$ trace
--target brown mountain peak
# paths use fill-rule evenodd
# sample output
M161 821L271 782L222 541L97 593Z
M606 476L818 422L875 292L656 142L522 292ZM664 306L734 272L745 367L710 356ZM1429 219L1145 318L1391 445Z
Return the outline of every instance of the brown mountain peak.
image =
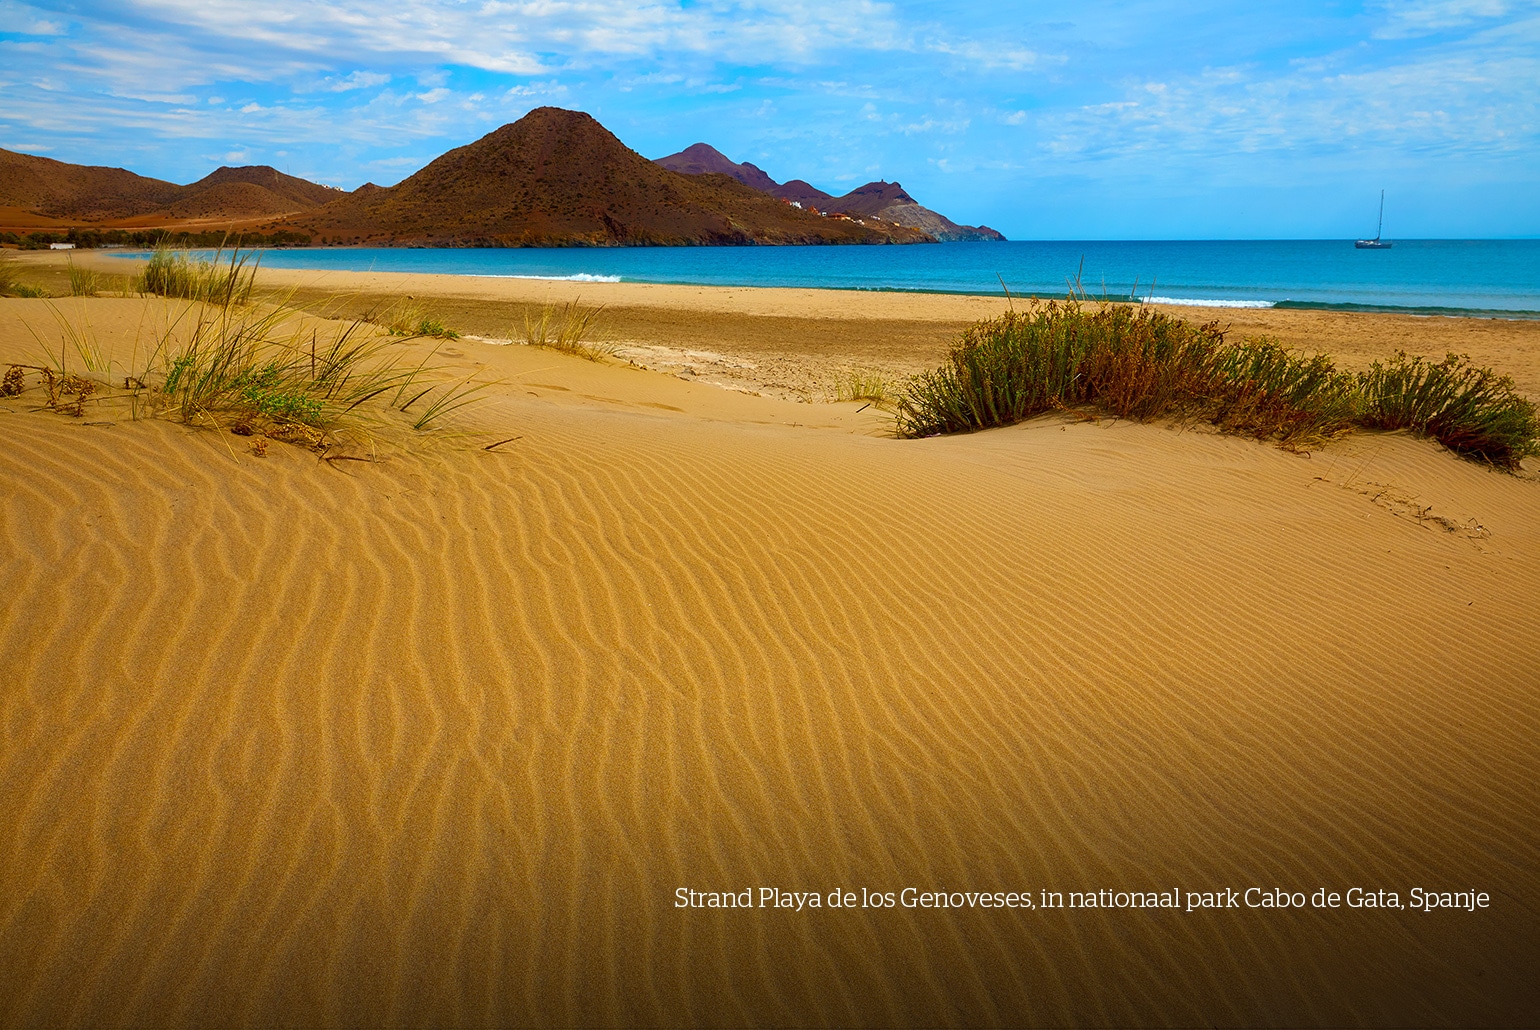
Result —
M503 245L872 242L924 240L923 234L873 230L851 223L837 223L800 211L723 174L680 175L637 154L586 113L540 107L525 116L439 158L394 187L355 192L300 220L322 236L447 244Z
M691 175L714 174L725 174L754 189L773 193L779 185L761 169L750 163L735 163L713 147L704 143L697 143L676 154L657 159L654 163L677 173Z

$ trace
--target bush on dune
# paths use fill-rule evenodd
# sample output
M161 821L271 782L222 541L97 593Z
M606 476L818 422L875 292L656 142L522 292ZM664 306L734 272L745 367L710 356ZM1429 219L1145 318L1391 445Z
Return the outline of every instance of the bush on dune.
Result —
M217 249L210 261L192 258L188 252L161 245L153 253L147 264L135 279L133 285L137 291L171 298L203 301L221 305L243 305L250 302L258 263L250 252L231 251L226 262L223 248Z
M1008 425L1054 409L1087 408L1139 421L1161 418L1203 419L1227 432L1274 440L1290 449L1315 444L1357 428L1404 428L1436 438L1456 452L1511 470L1540 447L1540 419L1533 404L1516 394L1511 381L1454 356L1438 364L1402 356L1359 375L1338 371L1327 355L1299 356L1266 339L1230 344L1216 322L1200 325L1131 305L1104 305L1092 311L1074 300L1040 304L971 326L953 348L945 366L914 378L896 409L898 435L919 437Z
M237 304L234 289L227 289L221 303L195 303L179 309L145 354L115 377L111 363L102 357L88 329L73 325L56 312L64 338L71 340L92 378L69 371L64 344L41 364L12 364L0 389L7 396L23 394L32 378L48 395L42 406L77 418L85 413L85 402L126 405L131 418L160 415L193 426L228 429L240 435L258 437L253 449L266 437L321 448L343 440L371 441L375 430L401 425L418 431L436 428L489 384L468 377L452 381L427 364L432 355L413 362L389 350L395 341L358 320L327 330L301 320L297 311L280 305Z

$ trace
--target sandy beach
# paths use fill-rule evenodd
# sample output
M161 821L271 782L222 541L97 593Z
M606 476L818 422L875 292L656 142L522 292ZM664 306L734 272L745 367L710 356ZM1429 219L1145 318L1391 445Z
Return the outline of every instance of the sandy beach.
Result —
M288 444L254 456L247 438L89 407L80 419L37 409L36 390L0 402L0 1026L295 1025L1533 1025L1540 828L1540 480L1487 469L1406 434L1359 433L1303 455L1197 428L1056 416L974 435L898 441L879 407L827 399L851 369L898 377L937 364L961 326L1004 310L1006 298L679 287L263 270L262 283L320 311L351 312L409 295L466 335L437 349L449 372L497 382L450 432L380 447L377 461L333 461ZM1395 351L1469 354L1540 398L1540 322L1293 311L1181 310L1362 367ZM60 318L84 326L121 367L174 306L158 298L0 299L0 365L61 348ZM604 306L601 334L621 348L607 363L506 343L531 310L572 300ZM932 893L1026 895L1032 907L920 907ZM1476 909L1412 909L1414 890L1486 895ZM1177 907L1116 907L1129 894L1176 893ZM693 907L690 890L721 901L748 893L753 908ZM1096 907L1044 907L1045 892L1096 897Z

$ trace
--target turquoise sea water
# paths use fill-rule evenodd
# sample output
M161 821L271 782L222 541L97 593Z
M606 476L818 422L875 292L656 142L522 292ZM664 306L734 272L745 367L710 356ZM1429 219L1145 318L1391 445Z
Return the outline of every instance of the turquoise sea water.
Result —
M496 249L302 249L266 251L261 260L269 267L450 273L464 275L711 285L772 286L998 294L1003 284L1020 295L1063 296L1077 273L1087 295L1249 306L1335 307L1540 317L1540 240L1398 240L1390 250L1356 250L1351 241L1057 241L888 246Z

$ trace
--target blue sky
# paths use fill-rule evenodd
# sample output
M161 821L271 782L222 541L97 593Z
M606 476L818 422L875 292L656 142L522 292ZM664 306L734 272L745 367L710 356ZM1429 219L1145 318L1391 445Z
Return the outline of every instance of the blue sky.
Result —
M996 3L618 0L120 0L65 3L0 1L0 146L74 162L117 165L178 182L193 181L222 164L269 164L330 185L393 184L443 153L545 104L586 110L642 155L656 158L702 140L781 179L804 178L835 194L874 178L899 179L917 199L959 221L988 224L1017 239L1344 238L1372 232L1380 188L1387 189L1387 237L1540 236L1540 0L1407 0L1403 2L1162 2Z

